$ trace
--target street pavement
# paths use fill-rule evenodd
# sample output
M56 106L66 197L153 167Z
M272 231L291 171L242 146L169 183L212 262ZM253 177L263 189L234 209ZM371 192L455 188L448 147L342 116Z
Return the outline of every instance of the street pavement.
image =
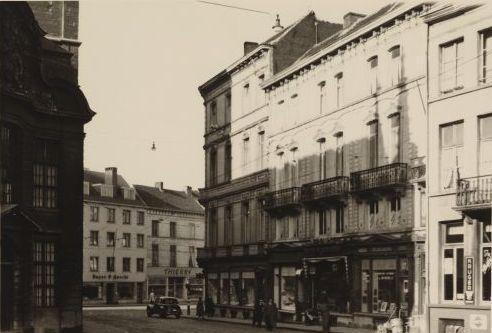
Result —
M84 308L84 333L138 333L142 332L149 333L238 333L253 333L266 332L266 329L253 327L250 321L246 321L241 319L221 318L216 317L199 321L191 316L191 318L186 315L186 308L182 306L183 310L183 317L180 319L171 318L163 319L154 317L152 318L147 318L145 310L145 306L120 306L112 307ZM321 326L305 326L301 324L297 324L279 323L275 331L279 333L291 333L296 331L309 332L321 332ZM376 330L361 329L341 327L333 327L330 332L337 333L372 333ZM192 309L192 316L196 312Z

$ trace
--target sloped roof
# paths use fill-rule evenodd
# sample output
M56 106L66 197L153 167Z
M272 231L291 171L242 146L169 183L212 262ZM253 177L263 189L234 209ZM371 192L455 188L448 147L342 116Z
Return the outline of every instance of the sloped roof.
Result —
M197 202L195 195L188 195L186 192L167 189L161 190L155 187L140 185L134 185L137 193L146 205L158 209L179 211L203 214L205 209Z
M91 183L92 185L97 184L104 184L105 180L105 174L104 172L94 171L88 169L84 169L84 181ZM130 186L122 176L118 174L117 176L118 178L117 182L119 187L130 187Z

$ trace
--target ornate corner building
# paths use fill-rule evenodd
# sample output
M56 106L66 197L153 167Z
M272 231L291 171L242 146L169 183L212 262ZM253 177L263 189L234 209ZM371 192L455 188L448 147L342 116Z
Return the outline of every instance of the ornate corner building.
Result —
M72 64L72 53L45 37L45 33L39 26L31 9L26 2L0 4L0 29L1 39L0 54L2 65L0 70L1 90L1 189L2 285L1 330L44 332L48 330L55 332L82 332L81 290L82 282L82 201L84 124L90 121L94 114L78 86L77 71Z

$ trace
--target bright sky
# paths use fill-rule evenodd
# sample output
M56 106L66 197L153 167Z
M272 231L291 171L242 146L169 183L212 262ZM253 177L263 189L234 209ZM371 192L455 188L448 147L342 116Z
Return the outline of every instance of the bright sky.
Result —
M195 0L180 0L99 1L88 0L80 2L80 36L79 74L80 84L92 108L98 113L86 127L85 156L85 167L101 171L108 166L116 166L129 183L152 185L157 181L163 181L166 188L181 189L185 186L204 187L204 153L203 149L204 115L203 102L197 88L201 84L242 56L244 41L263 41L273 34L274 13L280 14L281 22L285 27L313 9L319 19L341 23L343 15L350 11L368 14L387 4L389 0L207 0L234 6L249 8L272 13L268 15L205 4ZM158 148L154 151L150 150L153 140Z

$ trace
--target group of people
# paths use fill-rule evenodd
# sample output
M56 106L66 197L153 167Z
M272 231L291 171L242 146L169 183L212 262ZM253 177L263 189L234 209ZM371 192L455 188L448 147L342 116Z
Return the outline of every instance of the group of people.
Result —
M253 311L253 318L252 326L262 327L263 321L267 330L272 331L276 325L277 321L278 311L277 305L273 302L271 298L266 304L261 300L256 301ZM204 303L201 296L199 298L196 307L196 315L199 320L203 320L205 315L212 317L215 311L213 302L211 298L207 298Z

